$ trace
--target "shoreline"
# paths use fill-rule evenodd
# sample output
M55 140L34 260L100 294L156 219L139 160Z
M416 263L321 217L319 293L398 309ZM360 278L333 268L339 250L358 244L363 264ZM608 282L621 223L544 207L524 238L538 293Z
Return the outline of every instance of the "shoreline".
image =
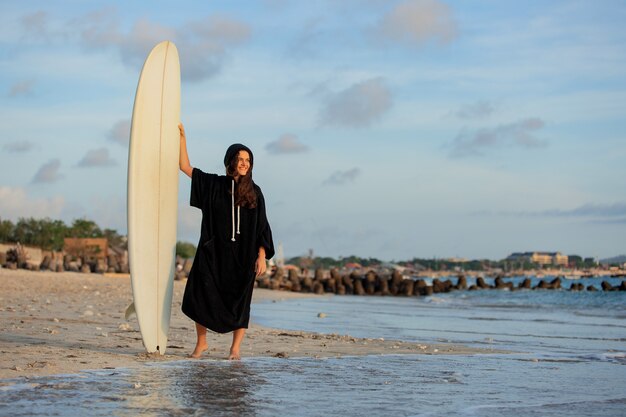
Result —
M149 354L143 349L136 316L125 322L124 311L132 300L130 278L70 272L63 273L0 269L0 284L3 289L0 296L0 379L77 373L84 370L128 368L148 362L187 360L195 344L195 332L193 322L185 316L180 309L185 281L175 281L168 346L166 355ZM242 357L307 357L316 358L392 354L430 354L463 355L503 353L508 352L451 344L425 344L383 339L356 338L348 335L326 334L268 328L252 322L242 345ZM210 332L208 336L209 350L201 358L216 360L227 358L231 339L231 333L222 335ZM277 291L255 288L252 311L256 302L277 302L288 299L332 296Z

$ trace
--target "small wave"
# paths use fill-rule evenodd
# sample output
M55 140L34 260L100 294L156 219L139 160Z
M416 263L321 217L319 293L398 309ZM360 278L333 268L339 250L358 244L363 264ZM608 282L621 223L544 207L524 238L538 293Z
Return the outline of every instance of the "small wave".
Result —
M530 357L515 358L515 360L523 362L536 362L559 363L573 363L596 362L600 362L622 364L626 364L626 353L624 352L609 351L609 352L596 353L578 354L574 353L570 355L566 354L565 356L546 353L548 354L540 354L536 356Z
M438 304L445 303L450 302L448 301L450 300L439 297L433 296L429 296L425 301L428 303Z
M0 391L5 392L21 391L22 390L34 389L40 386L40 384L38 383L7 383L5 386L4 384L0 386Z
M550 416L579 415L608 416L623 415L623 408L626 404L626 398L614 398L616 399L598 400L592 400L568 402L552 402L536 404L518 403L509 402L500 404L485 404L467 407L463 409L459 410L459 414L470 415L491 416L514 415L535 415Z
M582 357L588 360L604 362L608 362L622 364L626 364L626 352L605 352L605 353L583 356Z

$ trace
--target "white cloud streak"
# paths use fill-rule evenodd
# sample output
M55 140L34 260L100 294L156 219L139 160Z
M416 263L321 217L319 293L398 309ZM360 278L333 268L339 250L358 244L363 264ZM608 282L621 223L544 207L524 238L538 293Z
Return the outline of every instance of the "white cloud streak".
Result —
M289 133L286 133L276 140L267 144L265 148L269 153L274 154L290 154L307 152L309 149L307 146L301 143L297 135Z
M374 31L375 35L379 41L399 43L411 46L420 46L430 41L435 41L441 44L450 43L457 35L458 29L451 10L445 3L437 0L408 0L398 4L380 20Z
M135 68L140 68L151 49L158 43L164 40L171 40L176 44L183 63L181 67L181 78L190 81L200 81L218 74L227 60L229 49L247 41L251 35L251 27L245 23L227 16L215 15L184 22L180 27L170 27L146 18L141 18L135 21L130 30L126 31L122 30L119 23L120 17L116 9L106 8L63 22L63 26L77 29L73 32L66 30L62 32L49 30L50 17L44 12L38 12L23 17L22 26L27 37L49 41L55 39L72 39L89 50L113 49L117 51L123 64Z
M325 185L344 185L348 183L354 182L361 172L359 168L356 167L345 171L336 171L328 178L322 183Z
M3 219L11 219L16 220L22 217L28 217L43 218L47 217L54 218L60 217L65 207L65 202L64 198L59 196L47 199L45 198L31 198L23 188L16 188L0 186L0 211Z
M590 216L605 217L611 217L622 216L626 217L626 202L618 202L611 204L602 204L588 203L572 209L562 210L564 209L554 209L537 212L538 215L562 217L573 217L577 216L584 217Z
M34 143L24 140L22 141L16 141L7 143L3 145L3 150L7 152L16 153L22 153L27 152L33 149Z
M478 216L509 216L525 218L544 217L569 218L584 218L597 223L614 224L622 224L626 222L626 202L618 202L610 204L587 203L570 209L557 209L514 211L499 211L485 210L472 213Z
M131 122L129 119L121 120L116 122L107 135L107 138L111 141L123 146L128 146L130 137Z
M535 137L534 134L543 128L545 124L540 118L529 118L513 123L499 126L489 129L483 129L473 133L462 132L457 136L452 144L452 149L450 155L453 157L461 157L477 155L483 155L484 152L494 148L505 147L539 148L547 146L547 141Z
M49 16L48 12L41 11L37 11L26 15L21 18L21 23L27 34L36 37L40 37L44 38L49 36L50 30L48 26Z
M366 127L377 121L392 107L393 101L392 94L385 84L384 78L378 77L355 84L348 88L337 93L327 95L324 105L320 110L319 119L321 125L349 127Z
M32 181L34 183L53 183L63 178L63 175L59 173L61 163L59 159L53 159L48 162L42 165L37 172L34 177Z
M8 97L13 98L24 96L29 96L33 94L34 90L35 80L23 80L15 83L11 86L7 94Z
M86 168L93 167L105 167L112 166L116 165L116 161L110 157L108 149L104 148L98 148L100 149L91 150L87 152L83 158L79 161L77 166Z

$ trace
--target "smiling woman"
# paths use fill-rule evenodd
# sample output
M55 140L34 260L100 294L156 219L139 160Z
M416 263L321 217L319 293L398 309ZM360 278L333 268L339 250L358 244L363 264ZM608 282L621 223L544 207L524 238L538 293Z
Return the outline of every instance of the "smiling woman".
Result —
M202 210L201 234L198 248L185 290L182 307L183 312L196 323L197 343L191 357L199 358L208 347L206 339L207 328L219 333L234 332L229 359L240 360L240 347L250 318L250 306L255 277L266 272L266 259L270 259L274 253L271 229L266 216L264 198L260 188L252 181L253 153L246 145L234 144L227 149L224 159L226 175L207 174L191 166L187 151L185 131L181 123L180 127L180 169L192 179L190 204Z

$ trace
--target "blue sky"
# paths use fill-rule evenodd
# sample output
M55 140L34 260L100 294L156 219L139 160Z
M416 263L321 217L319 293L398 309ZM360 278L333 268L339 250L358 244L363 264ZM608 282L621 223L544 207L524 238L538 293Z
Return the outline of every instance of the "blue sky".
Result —
M181 117L186 126L191 163L206 171L221 173L224 150L233 142L246 143L255 153L254 179L264 190L276 242L282 242L286 257L306 254L309 249L322 256L372 256L387 260L455 257L500 259L515 251L544 250L604 258L626 252L626 7L624 1L515 1L359 0L302 2L293 0L231 1L108 1L0 1L0 217L15 220L20 217L87 218L126 233L126 176L129 126L136 84L143 61L154 44L169 38L179 49L183 77ZM178 239L197 242L200 214L188 205L189 180L180 174Z

